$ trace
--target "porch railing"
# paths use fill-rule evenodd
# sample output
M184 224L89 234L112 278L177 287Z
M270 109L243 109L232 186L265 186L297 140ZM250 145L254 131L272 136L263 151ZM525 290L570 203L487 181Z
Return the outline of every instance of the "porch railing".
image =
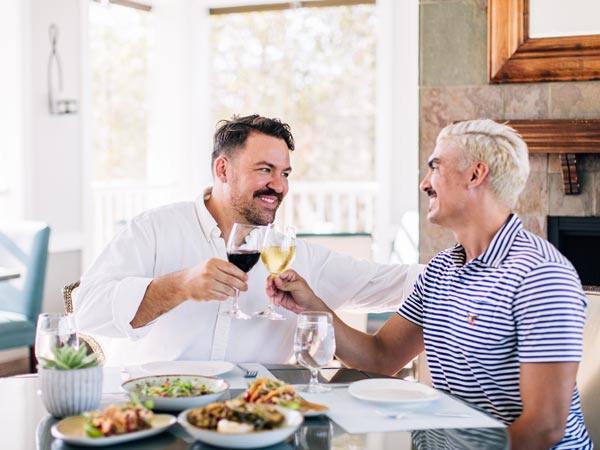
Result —
M278 215L279 220L296 226L299 233L372 233L374 225L376 182L305 182L299 181L293 183ZM147 209L177 200L177 189L173 186L148 186L144 184L94 184L93 189L93 251L96 255L116 233L122 229L126 222L136 215Z

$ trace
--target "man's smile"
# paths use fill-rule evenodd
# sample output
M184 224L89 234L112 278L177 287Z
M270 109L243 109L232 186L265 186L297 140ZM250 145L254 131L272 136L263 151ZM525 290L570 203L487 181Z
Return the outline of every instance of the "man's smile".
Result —
M254 193L254 197L258 199L262 202L269 206L278 206L281 202L283 198L282 194L276 192L271 189L266 190L258 191Z

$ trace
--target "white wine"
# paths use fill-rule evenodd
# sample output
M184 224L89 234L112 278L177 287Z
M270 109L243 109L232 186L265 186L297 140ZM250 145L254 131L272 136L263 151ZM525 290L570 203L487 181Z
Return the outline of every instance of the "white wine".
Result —
M275 246L266 246L261 253L261 260L269 272L273 275L277 275L286 270L294 259L296 247L294 246L285 247Z

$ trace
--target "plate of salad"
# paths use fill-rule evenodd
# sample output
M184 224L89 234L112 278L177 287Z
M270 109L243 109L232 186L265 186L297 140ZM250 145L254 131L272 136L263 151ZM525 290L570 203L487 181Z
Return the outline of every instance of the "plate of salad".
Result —
M247 402L257 404L272 404L299 411L305 417L314 417L326 414L329 411L327 406L320 404L309 402L302 398L296 391L294 387L280 380L265 378L259 378L252 382L240 397Z
M222 379L192 375L162 375L158 376L149 376L131 379L121 385L129 394L138 398L142 401L152 401L155 409L167 411L180 411L193 407L202 406L215 401L229 390L229 383Z
M109 405L103 411L90 411L78 416L67 417L52 426L51 433L54 437L60 439L69 444L98 447L122 443L155 435L164 431L176 422L176 418L169 414L155 414L149 408L138 401L132 401L126 403Z

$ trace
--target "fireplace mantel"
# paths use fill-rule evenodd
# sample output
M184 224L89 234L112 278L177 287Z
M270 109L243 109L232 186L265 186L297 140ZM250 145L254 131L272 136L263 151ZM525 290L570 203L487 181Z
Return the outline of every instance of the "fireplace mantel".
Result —
M511 120L507 123L520 133L527 145L531 154L547 153L559 154L561 161L563 184L564 193L570 195L579 194L580 188L577 172L577 154L600 153L600 119L533 119L529 120Z

